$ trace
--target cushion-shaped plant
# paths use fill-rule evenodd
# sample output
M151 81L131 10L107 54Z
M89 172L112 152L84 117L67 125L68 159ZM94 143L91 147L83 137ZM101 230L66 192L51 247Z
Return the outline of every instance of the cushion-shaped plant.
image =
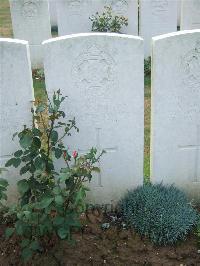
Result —
M173 185L169 186L165 186L161 184L152 185L150 184L138 187L134 190L128 192L121 200L119 204L124 218L129 225L137 230L139 234L149 237L154 244L163 245L173 244L179 240L184 240L188 233L197 222L198 218L198 214L192 207L184 193Z

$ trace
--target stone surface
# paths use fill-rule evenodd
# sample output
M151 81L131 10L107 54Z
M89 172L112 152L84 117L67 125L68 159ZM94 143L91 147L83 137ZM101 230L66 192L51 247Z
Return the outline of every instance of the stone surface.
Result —
M29 51L27 42L11 39L2 38L0 41L0 133L0 168L4 167L5 163L19 147L17 137L13 142L12 137L14 133L24 128L23 125L31 125L31 102L33 99L33 89ZM14 168L10 168L9 171L4 173L1 177L4 177L8 179L10 183L9 201L13 201L16 197L15 183L19 176L18 171Z
M68 95L68 100L65 104L64 108L69 117L76 117L77 126L80 128L80 133L74 133L72 137L65 139L66 146L71 150L78 150L79 153L86 153L90 147L97 147L99 152L103 149L107 151L100 163L101 173L95 176L90 186L92 188L88 199L94 203L107 204L114 204L126 190L143 183L143 154L144 108L143 45L143 41L141 38L128 35L95 33L92 34L80 34L62 37L47 41L43 43L44 49L44 64L47 90L50 95L54 90L60 88L64 95Z
M177 31L177 1L167 0L140 0L140 28L139 30L140 34L139 34L144 40L145 57L147 57L151 55L151 38L158 35Z
M31 51L31 56L32 68L39 68L43 66L43 60L41 46L42 41L51 38L51 30L50 21L48 0L10 0L10 4L12 21L13 30L15 38L25 40L29 42Z
M83 0L85 1L79 0L68 0L70 1L63 0L59 0L57 3L58 27L59 36L76 33L84 33L91 32L92 23L88 18L93 15L97 12L102 13L104 6L111 6L116 14L126 16L129 20L129 26L122 29L122 33L132 34L134 35L138 35L138 11L137 0Z
M177 20L177 26L181 27L180 26L181 16L181 6L182 0L177 0L177 11L178 13L177 17L178 15Z
M181 30L185 30L198 29L200 28L200 1L198 0L182 0L181 13Z
M57 13L56 2L58 1L54 0L49 0L49 8L50 16L51 26L57 26Z
M187 192L198 200L200 200L200 125L200 92L199 88L200 80L200 30L192 31L185 31L177 33L169 34L153 38L152 77L152 100L151 155L151 179L155 182L173 183L180 187L185 189Z

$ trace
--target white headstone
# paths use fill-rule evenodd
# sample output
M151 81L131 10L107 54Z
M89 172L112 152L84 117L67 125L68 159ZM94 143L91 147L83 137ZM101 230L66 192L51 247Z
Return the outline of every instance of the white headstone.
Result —
M18 39L26 40L30 43L31 58L32 68L39 68L43 66L43 59L41 47L41 43L45 40L51 38L51 31L49 11L48 0L10 0L10 4L12 21L14 37Z
M178 186L183 188L194 197L200 199L200 124L200 34L200 30L186 31L160 36L153 38L152 77L152 104L151 153L151 177L154 182L174 183Z
M0 168L5 166L6 161L8 161L13 153L20 148L18 144L18 140L12 141L12 137L15 132L22 130L24 125L31 125L31 111L30 113L33 97L33 86L32 82L30 58L28 44L26 41L22 41L4 38L0 40ZM17 169L14 168L0 176L7 178L10 184L9 197L9 201L16 199L16 192L15 185L16 181L19 177L19 173Z
M181 30L185 30L198 29L200 28L200 1L198 0L182 0L181 13Z
M121 32L129 34L138 35L138 5L137 0L77 0L59 0L57 3L58 28L59 36L76 33L82 33L91 32L92 26L92 22L88 19L97 12L102 13L104 9L104 6L111 6L114 14L118 15L122 15L128 18L129 23L128 27L124 27Z
M140 13L140 28L139 30L140 34L139 34L144 40L145 57L147 57L151 55L151 38L158 35L167 33L177 31L177 1L173 0L140 0L140 9L139 7Z
M143 180L143 143L144 121L144 106L143 47L143 41L141 38L128 35L96 33L97 34L80 34L62 37L44 42L44 64L47 90L50 95L56 88L60 88L64 95L68 95L68 100L65 104L64 108L69 117L75 117L80 132L65 140L66 145L72 150L78 150L80 153L85 152L92 147L97 147L99 151L104 149L108 152L102 157L100 165L101 173L95 177L91 185L91 190L89 199L94 203L115 203L126 190L142 184Z
M51 26L57 26L57 9L56 4L57 0L49 0L49 6L50 16Z

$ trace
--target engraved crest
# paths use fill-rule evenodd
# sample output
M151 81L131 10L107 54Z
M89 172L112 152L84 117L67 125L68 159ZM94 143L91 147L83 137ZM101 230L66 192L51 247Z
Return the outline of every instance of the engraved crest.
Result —
M113 61L112 57L104 52L99 48L95 45L91 45L85 52L78 56L73 65L72 72L72 73L77 84L81 85L80 86L92 88L97 87L107 86L113 79L114 59Z
M167 11L168 9L168 0L153 0L151 4L152 6L152 14L156 16L158 16L162 15L162 13Z
M182 70L184 74L184 83L188 86L192 88L196 88L196 87L200 88L200 41L199 39L196 43L195 47L183 56L182 61L181 59Z
M31 19L37 16L38 10L37 4L32 1L26 1L22 6L22 16L26 18Z

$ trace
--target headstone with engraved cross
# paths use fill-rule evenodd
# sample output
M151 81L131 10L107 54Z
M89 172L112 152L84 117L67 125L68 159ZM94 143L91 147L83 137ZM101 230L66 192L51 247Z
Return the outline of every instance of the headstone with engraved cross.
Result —
M103 149L108 152L102 156L100 163L101 174L94 177L90 185L91 190L89 194L89 200L95 203L115 203L126 190L133 188L143 182L143 132L144 128L143 83L143 41L141 38L128 35L114 34L95 33L91 34L80 34L62 37L44 42L45 61L44 61L46 85L48 93L51 94L55 88L60 88L64 95L68 95L68 102L66 102L64 108L69 117L75 117L78 126L80 130L80 134L74 134L69 139L65 138L65 143L71 150L77 150L80 152L86 152L92 147L97 147L99 153Z
M167 34L153 38L152 77L152 109L151 142L151 177L153 181L174 184L186 190L189 195L200 202L200 159L199 155L200 149L200 129L198 125L200 124L200 44L200 30L193 30Z
M31 110L33 98L33 86L28 42L19 40L0 38L0 168L4 167L6 162L12 157L14 152L20 149L17 136L13 142L12 139L13 134L22 130L24 125L30 127L32 120ZM9 202L16 202L17 193L16 182L20 177L18 169L10 167L7 172L3 172L2 177L8 179L9 183L9 187L8 198Z

